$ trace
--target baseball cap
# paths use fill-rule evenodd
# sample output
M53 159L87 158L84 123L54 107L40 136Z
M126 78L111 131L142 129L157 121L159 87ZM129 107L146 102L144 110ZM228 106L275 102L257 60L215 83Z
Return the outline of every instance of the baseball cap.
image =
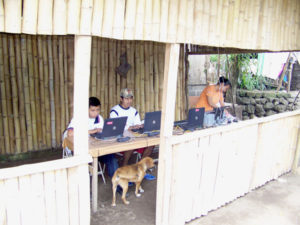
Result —
M131 89L125 88L123 89L121 89L120 96L120 97L127 98L133 97L133 91Z

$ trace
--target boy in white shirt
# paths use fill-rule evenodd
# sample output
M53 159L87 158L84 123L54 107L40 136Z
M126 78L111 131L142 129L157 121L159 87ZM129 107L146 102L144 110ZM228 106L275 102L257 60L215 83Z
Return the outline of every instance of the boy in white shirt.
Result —
M133 93L131 89L126 88L121 90L120 95L120 104L116 105L111 109L110 114L110 118L114 118L118 117L127 116L127 122L125 128L125 130L137 129L142 127L143 126L140 119L140 116L137 110L131 106L133 101ZM155 146L152 146L142 149L142 158L152 155L151 154L154 147ZM132 150L124 152L124 155L123 166L126 166L134 150Z
M90 97L89 100L89 116L88 129L88 133L91 134L97 133L102 131L104 124L104 120L100 114L99 116L101 104L98 98L94 97ZM117 159L115 158L114 154L108 154L110 155L106 155L99 157L100 161L106 164L108 174L111 178L118 167ZM64 134L64 138L67 136L73 136L74 134L73 121L73 118L68 126L67 130Z

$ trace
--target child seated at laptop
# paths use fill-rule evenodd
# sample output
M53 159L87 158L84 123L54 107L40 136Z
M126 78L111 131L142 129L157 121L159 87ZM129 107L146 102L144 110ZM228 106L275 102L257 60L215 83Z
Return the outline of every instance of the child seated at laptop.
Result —
M125 128L125 130L137 129L143 126L140 119L140 116L137 110L131 106L133 101L133 94L132 90L131 90L127 88L121 90L120 95L120 104L116 105L111 109L110 114L110 118L114 118L118 117L127 116L127 122ZM150 156L154 148L154 146L150 146L150 147L139 149L136 150L137 151L142 154L142 158L149 156ZM123 153L124 154L123 165L124 166L128 165L128 162L131 156L135 150L129 150ZM145 179L151 180L156 178L148 173L145 177Z
M90 97L89 100L89 112L88 133L92 134L96 133L101 132L104 124L104 120L100 114L99 115L100 111L101 104L98 98L94 97ZM118 167L117 159L115 158L114 154L110 154L103 156L99 157L99 160L103 163L105 163L107 168L108 174L111 178ZM64 138L67 136L73 136L74 134L73 121L73 119L72 119L65 133L64 134Z

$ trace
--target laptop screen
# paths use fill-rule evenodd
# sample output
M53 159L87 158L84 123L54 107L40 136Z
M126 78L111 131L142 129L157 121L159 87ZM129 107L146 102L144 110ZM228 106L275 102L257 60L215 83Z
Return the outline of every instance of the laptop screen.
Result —
M117 118L113 118L107 119L104 121L104 125L103 130L101 134L101 139L104 138L115 137L122 136L124 131L125 126L127 121L127 117L119 117Z
M145 132L150 132L156 130L160 130L161 116L161 111L156 111L152 112L148 112L145 114L144 131Z
M195 126L203 127L203 123L204 119L205 108L193 108L189 110L188 117L188 125Z

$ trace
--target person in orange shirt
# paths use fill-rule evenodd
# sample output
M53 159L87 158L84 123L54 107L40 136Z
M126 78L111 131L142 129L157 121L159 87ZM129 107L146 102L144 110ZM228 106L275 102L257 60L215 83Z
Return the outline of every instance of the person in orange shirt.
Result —
M221 77L220 76L218 83L215 85L209 85L203 90L197 103L195 107L198 108L203 107L205 108L205 112L208 112L213 111L214 108L223 107L224 105L224 93L231 87L231 83L230 82L227 78Z

